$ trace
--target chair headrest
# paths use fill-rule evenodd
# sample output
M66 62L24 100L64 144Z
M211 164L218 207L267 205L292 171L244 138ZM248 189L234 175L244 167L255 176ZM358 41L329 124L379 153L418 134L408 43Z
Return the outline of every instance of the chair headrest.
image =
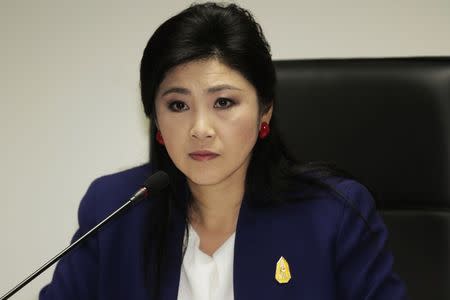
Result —
M296 60L275 61L278 83L275 109L284 141L293 154L302 161L331 161L359 178L373 190L380 205L386 208L400 206L450 207L449 170L450 150L450 57L434 58L407 58Z

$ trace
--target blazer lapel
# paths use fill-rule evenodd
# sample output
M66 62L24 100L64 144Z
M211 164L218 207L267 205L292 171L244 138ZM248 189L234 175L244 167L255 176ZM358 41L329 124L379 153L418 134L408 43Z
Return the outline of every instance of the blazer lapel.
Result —
M236 232L233 269L234 300L259 299L279 299L293 283L281 284L275 280L276 265L283 250L283 245L276 245L276 229L273 225L273 209L260 209L250 207L244 198L239 214Z
M179 286L180 276L182 261L182 246L184 235L185 222L180 212L175 212L175 223L172 232L168 238L167 245L167 254L168 262L166 271L161 283L161 299L176 300L178 296L178 290Z

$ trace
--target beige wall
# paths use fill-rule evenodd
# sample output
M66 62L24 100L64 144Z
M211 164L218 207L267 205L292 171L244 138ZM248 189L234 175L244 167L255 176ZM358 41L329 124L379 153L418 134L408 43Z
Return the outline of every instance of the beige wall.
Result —
M76 214L79 201L88 185L95 177L145 162L147 158L147 122L143 116L138 93L138 68L143 47L156 26L169 16L187 6L188 1L133 1L89 0L78 1L44 0L0 0L0 191L0 294L2 294L65 246L76 228ZM450 55L450 1L446 0L312 1L276 1L244 0L238 2L252 11L261 24L272 47L274 58L354 57ZM35 299L41 286L50 279L51 272L47 272L13 299Z

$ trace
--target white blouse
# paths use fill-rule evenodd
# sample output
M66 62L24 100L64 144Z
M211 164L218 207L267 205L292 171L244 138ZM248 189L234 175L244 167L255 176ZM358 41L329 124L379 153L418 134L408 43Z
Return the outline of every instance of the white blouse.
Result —
M233 260L234 254L235 232L228 238L221 247L216 250L214 254L210 256L201 251L199 247L200 243L200 238L191 225L189 224L188 228L189 232L189 239L182 265L181 270L178 294L178 300L234 300L233 287Z

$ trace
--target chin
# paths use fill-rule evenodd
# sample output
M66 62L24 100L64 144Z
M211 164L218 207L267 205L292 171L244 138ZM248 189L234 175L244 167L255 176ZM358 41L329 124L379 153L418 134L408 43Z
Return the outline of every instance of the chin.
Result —
M244 164L238 165L233 165L222 163L223 164L212 165L206 166L208 165L201 166L188 164L183 166L186 168L181 168L182 172L188 179L192 183L198 185L205 186L209 186L219 184L231 179L233 181L240 181L239 177L243 176L242 180L246 181L245 180L245 174L240 174L243 172Z
M213 185L217 184L223 181L226 177L227 176L216 174L212 174L208 172L195 172L195 174L191 173L186 175L192 183L196 184L197 185L205 185L203 186Z

